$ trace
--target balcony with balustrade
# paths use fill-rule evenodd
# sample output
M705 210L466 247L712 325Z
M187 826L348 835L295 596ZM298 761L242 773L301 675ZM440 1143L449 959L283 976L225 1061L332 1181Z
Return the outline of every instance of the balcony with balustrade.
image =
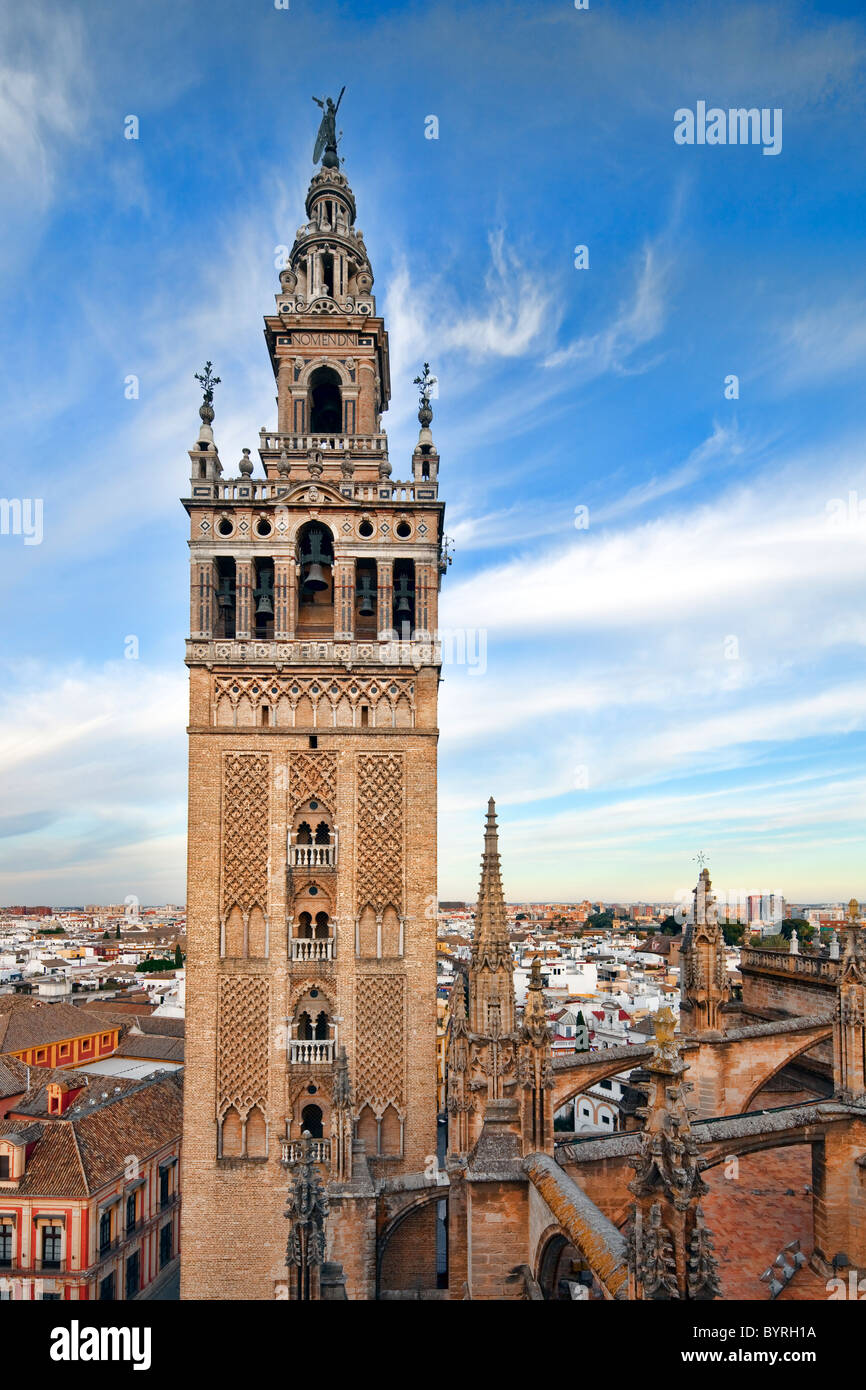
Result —
M288 1045L289 1061L291 1065L298 1065L311 1066L333 1063L335 1056L335 1038L313 1039L291 1038Z
M289 868L310 870L319 869L335 869L337 865L337 842L330 844L306 843L290 843L288 850Z
M324 939L294 937L290 939L290 958L292 962L301 963L307 965L327 963L334 960L336 951L336 939L332 936Z
M286 1164L300 1161L303 1156L303 1145L300 1139L292 1140L284 1138L281 1142L281 1163ZM331 1139L320 1138L311 1140L310 1154L314 1162L329 1166L331 1154Z

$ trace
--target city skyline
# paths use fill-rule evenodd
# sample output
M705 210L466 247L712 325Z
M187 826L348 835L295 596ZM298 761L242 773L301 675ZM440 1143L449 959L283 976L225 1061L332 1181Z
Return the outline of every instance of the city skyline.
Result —
M4 189L26 184L0 237L3 306L18 350L0 387L8 493L44 500L42 543L0 535L6 628L0 757L8 797L0 822L0 897L10 902L185 900L185 560L181 495L201 399L192 375L210 358L219 374L214 431L227 470L276 415L260 316L272 305L276 258L301 219L317 113L309 97L346 81L342 146L391 339L393 400L385 419L394 478L405 477L417 430L413 378L426 359L439 379L433 425L455 558L442 586L442 629L465 662L446 664L441 694L439 898L473 901L483 807L492 791L500 813L503 880L508 901L578 899L673 901L691 882L695 849L709 848L714 882L816 903L864 896L856 877L864 810L866 471L857 383L866 357L859 238L863 205L857 67L866 51L866 25L799 5L677 10L675 51L668 46L672 8L625 5L620 15L482 5L470 30L455 7L354 6L350 14L244 14L215 3L204 32L193 14L160 7L159 44L133 14L97 6L5 16ZM683 148L674 142L674 109L708 97L722 105L783 109L785 141L777 158L756 148ZM33 78L51 53L53 84L48 100Z

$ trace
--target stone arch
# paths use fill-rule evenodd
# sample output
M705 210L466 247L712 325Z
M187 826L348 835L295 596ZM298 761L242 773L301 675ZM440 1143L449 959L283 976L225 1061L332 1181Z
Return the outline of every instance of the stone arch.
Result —
M265 916L260 906L256 905L250 911L248 921L248 957L264 959L268 956L267 927Z
M246 1157L267 1158L267 1126L264 1114L258 1106L254 1106L247 1117L246 1126Z
M751 1109L756 1098L772 1079L798 1058L822 1042L833 1036L832 1024L828 1023L827 1027L816 1036L812 1036L805 1042L800 1044L778 1064L773 1066L758 1083L753 1085L750 1092L740 1108L741 1112L746 1112Z
M384 1223L377 1240L377 1297L392 1291L429 1290L448 1287L447 1258L448 1188L432 1186L414 1194Z
M377 1156L378 1150L378 1120L370 1104L365 1104L359 1112L356 1121L356 1135L358 1139L363 1141L365 1145L365 1151L368 1158Z
M238 1157L242 1155L243 1133L243 1128L240 1114L234 1106L230 1106L223 1117L221 1125L221 1154L225 1157Z
M601 1300L605 1295L602 1285L591 1269L582 1249L558 1223L551 1223L542 1232L537 1242L535 1256L534 1277L546 1301L571 1301L572 1293L566 1284L580 1284L588 1290L588 1298Z
M224 955L228 958L242 958L244 954L244 927L243 914L239 906L235 904L229 912L225 920L224 941Z
M399 1113L393 1104L388 1104L382 1114L380 1128L380 1150L383 1155L402 1157L402 1123Z
M295 384L296 387L303 387L308 393L312 375L321 368L329 368L335 371L340 380L342 387L351 389L354 385L349 371L341 361L325 356L318 356L307 361L300 373Z
M398 957L401 953L401 936L400 919L396 909L393 904L388 904L382 915L382 957Z
M360 957L375 958L378 952L378 932L376 914L371 904L366 904L359 915L358 934L358 953Z

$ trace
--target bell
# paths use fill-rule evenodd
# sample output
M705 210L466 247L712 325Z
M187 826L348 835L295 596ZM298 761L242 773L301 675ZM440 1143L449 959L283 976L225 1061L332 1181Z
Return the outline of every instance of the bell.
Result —
M272 600L273 590L273 570L264 568L259 574L259 585L253 590L253 597L257 600L256 615L273 616L273 604Z
M409 617L411 614L411 608L410 599L411 591L409 582L405 575L399 578L396 593L396 612L397 616Z
M374 616L375 612L375 606L373 600L371 582L370 576L365 574L360 577L360 583L357 593L359 604L358 610L359 616L366 617Z
M309 591L320 591L327 588L327 581L321 564L317 562L313 562L308 565L302 586Z
M330 557L323 553L321 545L322 532L317 529L309 531L308 540L309 550L300 556L301 564L306 567L303 582L303 588L309 592L321 591L327 588L327 580L323 566L331 564Z
M234 598L231 586L231 581L227 576L220 580L220 585L217 597L217 604L220 609L227 610L233 606Z

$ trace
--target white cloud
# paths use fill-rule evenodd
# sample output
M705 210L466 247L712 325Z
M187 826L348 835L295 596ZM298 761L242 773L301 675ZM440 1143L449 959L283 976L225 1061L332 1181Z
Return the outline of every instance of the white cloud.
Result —
M547 357L545 365L550 368L579 363L587 376L608 372L623 374L648 370L658 359L635 362L635 353L658 336L664 327L666 316L666 294L670 277L670 263L657 244L644 247L636 272L634 288L630 296L622 301L617 312L609 324L594 333L582 335L568 346L557 350Z

